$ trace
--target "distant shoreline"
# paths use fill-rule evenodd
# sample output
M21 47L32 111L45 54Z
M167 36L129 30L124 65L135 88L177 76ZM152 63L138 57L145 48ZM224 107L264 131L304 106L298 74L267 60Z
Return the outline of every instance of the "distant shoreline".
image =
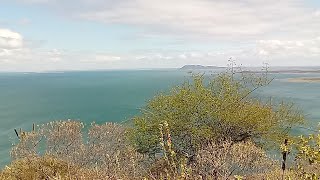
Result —
M320 77L300 77L298 78L290 78L286 79L286 82L303 83L320 83Z
M313 73L320 73L320 67L278 67L274 66L276 67L269 67L267 72L269 73L276 74L294 74ZM185 65L182 67L178 69L181 70L186 70L190 71L197 70L206 70L217 71L226 70L229 68L221 66L216 66L192 65ZM235 72L238 73L254 73L252 74L260 73L264 73L266 72L259 67L246 67L244 66L240 68L236 67L234 67Z
M276 73L274 74L279 73L279 74L281 73L292 74L307 73L320 73L320 70L278 70L272 71L273 70L267 72L270 73ZM264 71L242 71L242 73L262 73L266 71Z

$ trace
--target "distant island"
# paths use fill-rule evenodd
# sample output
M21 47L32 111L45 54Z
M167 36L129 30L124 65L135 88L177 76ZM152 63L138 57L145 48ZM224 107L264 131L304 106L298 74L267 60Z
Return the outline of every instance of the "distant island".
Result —
M185 65L179 69L184 70L204 70L219 69L225 69L225 67L214 66L210 66L196 65Z

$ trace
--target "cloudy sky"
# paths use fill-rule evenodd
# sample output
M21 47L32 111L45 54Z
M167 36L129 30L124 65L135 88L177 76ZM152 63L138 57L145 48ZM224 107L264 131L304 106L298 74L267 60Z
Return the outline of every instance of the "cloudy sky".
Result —
M37 71L72 70L117 69L168 68L181 66L185 64L225 65L230 57L245 66L261 66L264 61L273 66L320 66L320 0L157 0L0 0L0 71Z

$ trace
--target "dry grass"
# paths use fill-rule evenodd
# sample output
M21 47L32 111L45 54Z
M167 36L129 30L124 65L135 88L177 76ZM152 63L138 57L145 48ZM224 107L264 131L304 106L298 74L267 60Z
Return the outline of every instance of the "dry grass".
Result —
M141 179L142 175L146 174L141 165L145 158L134 150L127 141L125 135L126 130L122 125L111 123L100 125L92 123L85 137L83 137L84 131L84 125L79 121L68 121L55 121L42 126L31 132L22 132L19 134L20 140L12 149L11 154L15 162L9 166L17 169L28 168L23 166L29 164L26 162L34 161L39 163L30 164L30 168L38 169L39 167L34 165L42 164L43 161L51 161L51 159L61 162L66 162L68 167L74 167L77 173L83 173L89 175L86 177L101 177L101 179ZM32 177L34 173L40 173L37 171L21 171L21 176L28 174ZM12 172L7 169L3 172ZM70 175L72 178L75 174L71 173ZM33 176L43 176L41 174Z
M229 179L237 175L245 177L247 175L268 171L273 168L275 162L268 158L264 151L260 148L255 146L252 142L242 142L233 144L233 143L229 141L225 141L218 144L212 144L200 150L197 155L195 163L193 165L193 170L195 174L199 174L204 179Z
M127 132L125 127L121 125L112 123L108 123L101 125L95 124L91 124L87 132L84 131L84 126L80 121L54 121L29 132L23 132L19 133L20 140L12 149L11 154L13 158L13 162L4 169L0 174L0 179L10 180L27 179L152 179L174 180L193 179L236 179L255 177L264 177L267 171L273 170L274 162L270 160L262 149L255 146L251 141L235 143L229 141L224 141L220 143L214 143L202 148L197 152L196 157L193 162L187 162L187 156L178 155L174 150L169 127L166 122L160 124L160 135L159 139L162 151L156 158L150 159L140 154L129 144L125 134Z

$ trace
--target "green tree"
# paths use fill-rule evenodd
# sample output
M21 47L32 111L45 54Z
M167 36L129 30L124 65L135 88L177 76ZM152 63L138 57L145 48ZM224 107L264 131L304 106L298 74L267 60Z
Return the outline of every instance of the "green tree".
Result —
M194 75L191 81L187 81L181 85L174 88L168 93L163 93L150 100L143 110L141 115L133 118L134 125L129 134L132 141L139 152L151 155L161 152L161 147L159 144L159 123L168 122L171 131L173 146L176 152L187 157L193 157L199 149L213 142L228 140L234 143L249 140L253 140L260 143L265 142L280 142L287 136L290 129L294 125L303 123L304 119L303 115L290 104L282 103L275 104L270 101L267 102L253 96L253 92L260 88L270 83L265 73L261 76L251 74L243 73L239 75L232 71L207 78L205 75Z

